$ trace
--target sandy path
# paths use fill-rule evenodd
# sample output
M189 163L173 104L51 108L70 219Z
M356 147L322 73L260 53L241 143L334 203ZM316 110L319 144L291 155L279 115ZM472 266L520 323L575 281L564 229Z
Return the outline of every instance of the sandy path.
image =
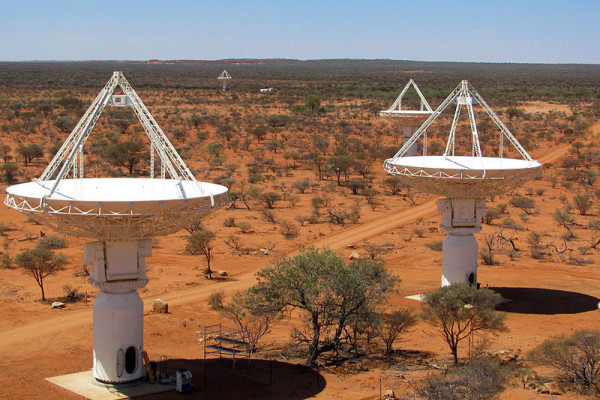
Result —
M92 307L86 309L53 314L42 320L35 320L21 326L0 328L0 353L13 349L17 346L21 346L34 342L50 342L55 333L72 331L78 327L92 323ZM436 206L436 198L427 200L423 203L377 220L343 230L321 238L309 244L320 247L329 247L335 250L340 250L350 244L360 243L368 238L381 234L406 224L411 223L420 218L429 218L437 213ZM215 290L214 284L210 282L204 285L181 290L160 297L172 305L180 305L203 301ZM219 283L219 288L228 292L242 290L250 286L255 282L253 278L254 271L241 274L231 280ZM555 149L551 152L539 158L542 163L554 162L568 153L571 145L564 145ZM150 300L156 296L149 295L141 297L145 302L145 313L151 310ZM592 128L600 127L600 122Z

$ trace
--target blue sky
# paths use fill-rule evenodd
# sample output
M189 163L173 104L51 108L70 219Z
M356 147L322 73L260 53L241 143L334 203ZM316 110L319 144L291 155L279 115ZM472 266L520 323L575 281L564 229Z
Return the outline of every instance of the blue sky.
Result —
M600 0L443 1L395 0L351 1L304 0L256 1L105 0L101 1L69 0L0 0L0 61L38 60L119 60L261 58L319 59L330 58L381 58L428 61L567 63L600 63Z

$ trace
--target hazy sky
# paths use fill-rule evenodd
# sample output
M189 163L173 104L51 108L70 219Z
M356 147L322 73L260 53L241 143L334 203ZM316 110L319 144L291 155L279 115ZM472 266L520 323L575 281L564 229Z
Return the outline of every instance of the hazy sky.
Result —
M405 60L560 63L600 63L600 0L555 1L551 0L408 1L400 0L343 1L307 0L252 1L112 0L93 1L79 0L0 0L0 60L8 61L31 60L114 60L268 58L312 59L335 58L384 58Z

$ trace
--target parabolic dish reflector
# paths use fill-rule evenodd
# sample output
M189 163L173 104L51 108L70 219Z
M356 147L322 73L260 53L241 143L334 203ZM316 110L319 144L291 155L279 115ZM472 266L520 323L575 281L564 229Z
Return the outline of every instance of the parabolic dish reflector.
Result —
M109 241L134 240L171 234L196 221L211 210L221 207L228 203L227 188L216 184L175 179L125 178L87 178L85 179L64 179L60 181L54 192L50 195L55 180L37 181L15 185L6 189L7 196L5 200L6 205L24 213L36 222L46 225L59 232L67 232L71 235Z
M432 111L428 111L412 110L414 111L406 110L382 110L379 115L385 117L392 117L399 118L397 121L401 123L405 123L408 122L419 125L426 121L433 113Z
M521 186L525 182L540 176L541 172L541 163L533 160L487 157L447 156L416 156L412 157L396 157L385 160L384 168L388 173L398 176L405 183L420 191L443 196L450 198L463 199L485 198L500 195Z

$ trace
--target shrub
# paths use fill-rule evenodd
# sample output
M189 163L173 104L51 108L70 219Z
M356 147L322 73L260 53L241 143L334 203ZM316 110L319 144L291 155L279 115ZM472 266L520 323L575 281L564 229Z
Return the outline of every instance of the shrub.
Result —
M546 340L529 354L529 358L544 365L551 366L559 370L562 374L562 379L576 385L581 389L585 391L590 389L597 393L600 392L600 331L594 330L579 330L569 336L564 335L556 336Z
M542 259L546 256L544 250L546 246L542 244L542 234L538 232L533 231L529 233L527 238L527 242L530 248L531 257L535 259Z
M583 194L585 195L575 195L573 198L573 206L579 211L580 215L586 215L593 205L593 202L587 194Z
M280 200L282 196L277 193L273 192L268 192L260 195L260 199L264 202L266 206L270 209L274 208L276 202Z
M225 219L224 224L225 227L234 227L236 226L236 222L234 217L230 217Z
M485 265L495 265L496 263L495 258L494 260L493 252L490 252L489 248L485 247L479 251L479 254L482 260Z
M248 233L252 232L252 228L250 223L246 221L240 221L242 222L238 222L236 225L237 228L240 229L241 233Z
M465 365L452 373L443 376L430 374L427 378L426 385L419 389L419 394L424 398L431 400L488 399L494 398L502 391L507 374L497 360L490 358L473 358Z
M486 215L483 218L483 222L488 225L490 225L493 221L494 220L499 218L501 214L499 210L495 208L491 208L486 211Z
M411 309L400 309L388 314L383 315L383 324L381 332L381 337L386 347L385 354L388 356L392 354L393 350L393 345L400 335L405 332L416 324L418 319Z
M500 214L506 214L508 205L505 203L499 203L496 207L496 208Z
M308 179L303 179L292 182L292 186L293 188L298 190L298 191L303 194L311 187L315 185Z
M40 248L55 249L59 249L67 247L66 239L62 237L57 235L51 234L52 235L47 235L40 238L37 243L36 246Z
M534 212L533 211L535 206L535 202L533 199L523 196L520 196L512 198L509 201L512 206L517 207L523 210L528 215L529 215Z
M442 251L443 249L443 241L435 241L437 242L427 243L426 245L428 248L434 251Z
M5 253L0 257L0 268L3 268L10 269L14 268L13 259L9 254Z
M415 227L412 232L420 238L424 237L425 231L425 229L423 228Z
M285 220L280 223L280 233L286 238L293 238L297 236L299 232L299 230L297 226L291 222L286 220Z
M79 291L79 288L76 288L69 284L65 284L63 287L63 291L65 292L65 296L68 300L69 301L75 302L82 297L82 295Z
M304 226L305 223L308 222L310 217L307 216L297 215L293 218L302 226Z
M277 219L275 215L272 211L268 210L264 210L263 209L262 214L268 222L272 223L276 223L277 221Z

